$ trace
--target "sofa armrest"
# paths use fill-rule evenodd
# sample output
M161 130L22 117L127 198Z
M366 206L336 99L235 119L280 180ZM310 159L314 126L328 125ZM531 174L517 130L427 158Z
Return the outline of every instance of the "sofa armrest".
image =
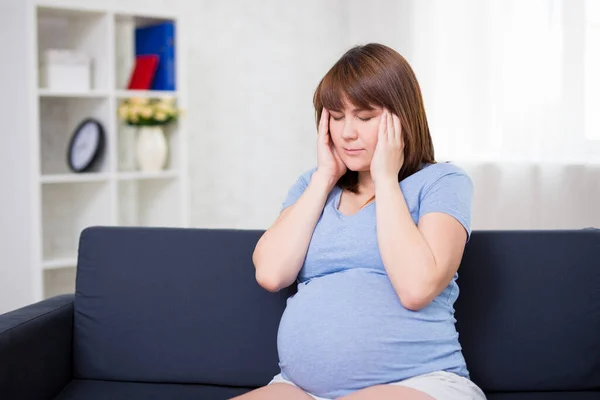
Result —
M55 297L0 315L0 399L51 399L57 395L72 378L73 301L75 295L69 294Z

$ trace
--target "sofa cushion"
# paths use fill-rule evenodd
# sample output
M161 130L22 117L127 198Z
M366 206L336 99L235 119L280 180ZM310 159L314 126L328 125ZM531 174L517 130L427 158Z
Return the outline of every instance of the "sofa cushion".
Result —
M262 231L247 231L156 228L93 227L83 231L80 241L74 311L74 374L76 378L147 382L193 383L248 387L264 386L279 371L276 344L277 328L290 290L271 294L257 285L251 256Z
M486 391L566 391L600 389L600 230L587 229L572 231L485 231L474 232L465 252L458 279L460 294L455 306L459 337L472 379Z
M487 400L598 400L600 397L600 392L596 391L562 391L558 392L527 392L505 393L487 393L486 396Z
M171 399L184 400L224 400L248 392L252 388L241 388L205 385L185 384L143 383L85 380L76 379L68 384L54 400L129 400L134 399L157 400Z

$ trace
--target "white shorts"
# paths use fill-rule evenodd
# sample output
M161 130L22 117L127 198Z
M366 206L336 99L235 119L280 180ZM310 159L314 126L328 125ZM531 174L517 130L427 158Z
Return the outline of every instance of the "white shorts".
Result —
M390 383L389 385L409 387L425 393L437 400L486 400L485 394L477 385L470 380L454 373L443 371L438 371L417 376L401 381ZM281 374L277 374L269 383L285 383L298 387L294 383L283 378ZM320 397L307 393L316 400L331 400Z

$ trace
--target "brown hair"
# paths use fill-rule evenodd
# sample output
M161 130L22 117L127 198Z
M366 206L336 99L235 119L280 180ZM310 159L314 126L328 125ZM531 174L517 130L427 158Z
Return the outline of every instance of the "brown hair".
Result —
M373 105L385 107L400 118L402 129L402 134L405 145L404 153L405 157L403 165L398 174L398 182L418 171L423 163L435 163L433 146L419 85L412 69L404 57L394 50L384 45L375 42L360 46L356 46L347 51L333 66L321 80L314 94L313 101L316 113L317 128L323 108L340 112L344 107L344 98L348 99L352 104L360 108L371 109ZM337 185L354 193L358 193L358 172L349 170L338 180Z

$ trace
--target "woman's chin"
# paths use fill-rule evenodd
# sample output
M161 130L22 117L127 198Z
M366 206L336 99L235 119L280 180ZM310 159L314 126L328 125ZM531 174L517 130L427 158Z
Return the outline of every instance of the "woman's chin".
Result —
M362 162L357 162L356 160L352 160L348 161L344 160L344 162L347 168L352 171L356 172L369 171L370 169L370 164Z

